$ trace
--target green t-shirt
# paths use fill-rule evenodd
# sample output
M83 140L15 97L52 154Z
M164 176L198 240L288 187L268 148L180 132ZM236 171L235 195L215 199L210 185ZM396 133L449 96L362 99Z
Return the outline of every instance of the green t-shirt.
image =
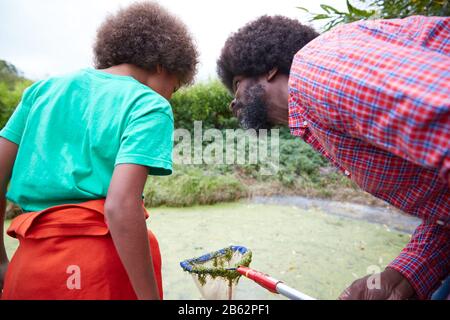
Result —
M0 132L1 136L19 145L17 156L13 169L10 185L6 197L20 206L26 211L35 211L66 203L77 203L106 197L115 165L125 163L143 165L149 167L149 175L169 175L172 171L173 127L173 114L169 102L157 93L131 77L114 75L93 69L85 69L75 73L38 82L25 90L21 101L6 125Z

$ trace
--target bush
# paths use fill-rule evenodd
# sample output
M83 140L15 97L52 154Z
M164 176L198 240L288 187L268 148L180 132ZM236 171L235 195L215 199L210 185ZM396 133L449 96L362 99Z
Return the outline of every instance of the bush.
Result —
M203 129L215 128L219 129L230 128L238 128L238 123L229 109L229 105L232 99L231 95L227 90L218 80L209 82L197 84L191 87L182 89L173 96L171 103L174 114L176 128L183 128L189 130L193 130L194 121L203 121Z
M259 170L261 166L260 164L235 165L234 168L230 166L227 168L220 166L220 170L225 171L226 169L238 170L243 174L251 177L260 181L278 180L283 186L292 186L295 181L299 179L306 178L316 183L320 168L329 167L329 161L316 151L309 145L301 139L297 137L291 136L288 128L280 128L279 161L278 170L275 175L261 176Z
M188 166L183 167L176 167L173 175L168 177L149 177L144 190L145 202L146 206L153 207L164 205L177 207L197 205L213 204L219 202L235 201L246 196L247 192L243 184L231 174L222 175L212 172L205 171L198 167Z
M294 137L284 138L280 139L280 168L278 172L278 179L284 184L291 184L300 177L309 177L315 182L320 168L328 166L329 162L304 141L302 139Z
M12 65L0 59L0 129L3 128L6 123L20 101L24 89L31 85L33 82L22 77L17 69Z

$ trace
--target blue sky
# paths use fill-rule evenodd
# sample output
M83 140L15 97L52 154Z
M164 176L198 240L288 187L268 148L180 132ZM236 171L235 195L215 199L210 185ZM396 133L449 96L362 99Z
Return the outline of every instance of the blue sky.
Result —
M92 65L92 55L91 50L96 30L106 15L134 1L129 0L0 0L0 59L6 60L17 66L26 76L36 80L52 75L65 73ZM195 38L201 54L199 72L197 79L202 80L215 77L215 63L224 42L229 35L247 22L263 14L281 14L307 23L307 15L296 7L301 6L320 13L319 4L325 3L345 10L345 0L208 0L162 0L158 1L186 22Z

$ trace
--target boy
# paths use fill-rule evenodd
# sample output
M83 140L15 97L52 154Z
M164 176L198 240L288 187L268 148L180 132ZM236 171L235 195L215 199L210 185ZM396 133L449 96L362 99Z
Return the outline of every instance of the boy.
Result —
M6 187L10 183L6 197L20 206L26 212L13 221L7 233L20 239L20 246L8 266L2 237L0 249L0 284L3 288L3 299L162 299L161 267L160 254L156 240L151 233L147 234L142 196L143 189L148 175L169 175L172 169L172 149L173 115L168 101L177 89L193 80L197 63L198 53L184 24L156 3L142 2L132 5L107 18L98 31L94 48L96 69L87 69L68 75L37 82L25 91L21 102L7 124L0 133L0 223L3 227Z

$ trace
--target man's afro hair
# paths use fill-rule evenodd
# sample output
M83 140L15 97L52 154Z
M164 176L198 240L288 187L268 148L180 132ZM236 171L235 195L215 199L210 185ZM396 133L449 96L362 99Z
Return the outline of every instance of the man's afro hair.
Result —
M249 23L230 36L226 42L217 63L217 71L221 80L227 88L232 92L233 80L234 76L241 75L251 77L263 75L275 67L283 74L289 74L294 55L304 46L319 35L313 28L302 24L296 20L281 16L269 16L265 15L252 22Z

